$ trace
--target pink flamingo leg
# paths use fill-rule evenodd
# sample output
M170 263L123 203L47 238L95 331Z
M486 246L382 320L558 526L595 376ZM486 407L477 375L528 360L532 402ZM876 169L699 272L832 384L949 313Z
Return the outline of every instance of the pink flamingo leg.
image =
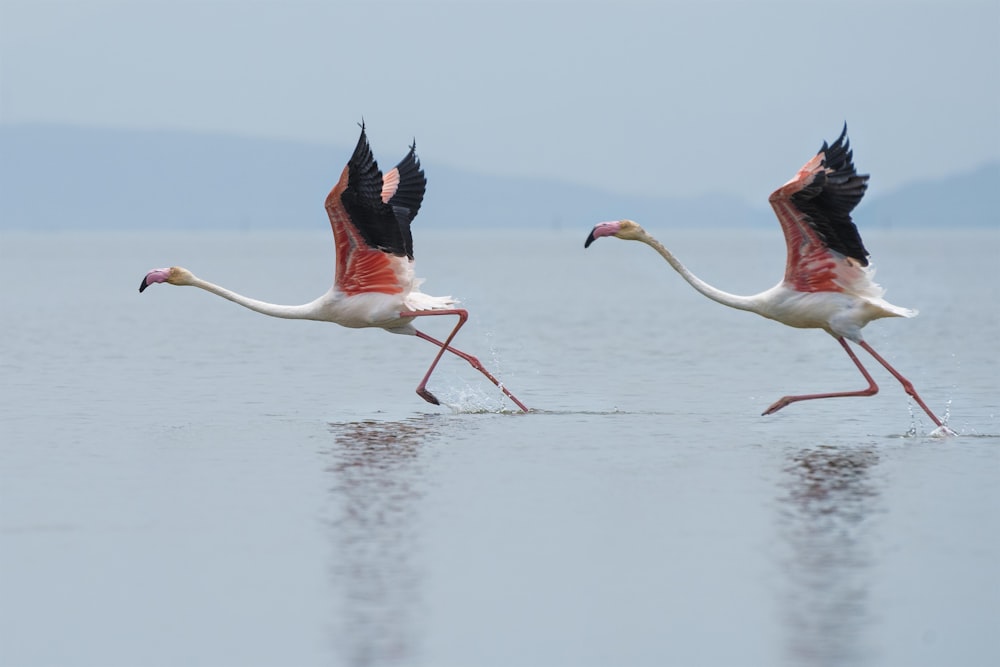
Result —
M793 396L786 396L776 402L765 411L763 415L771 414L796 401L835 397L854 396L870 396L878 393L878 386L849 346L844 338L838 337L838 341L869 383L869 387L860 391L852 392L829 393ZM882 357L866 342L861 341L857 344L868 352L900 382L906 393L914 399L936 425L940 428L944 427L943 423L928 407L917 393L911 382L903 376Z
M786 396L780 399L770 406L762 415L772 414L794 402L808 400L838 397L871 396L878 393L878 386L842 336L837 339L865 378L870 383L866 389L850 392L841 392ZM876 358L885 363L876 354ZM865 345L866 349L873 351Z
M869 345L865 341L857 343L870 354L899 381L907 394L917 402L917 403L938 427L945 427L942 422L928 407L917 393L911 382L903 376L883 358Z
M436 345L440 348L431 365L416 390L417 394L432 404L439 405L439 401L426 387L428 380L446 350L465 360L474 368L480 372L496 386L522 410L526 413L530 410L491 374L486 370L477 358L450 346L451 342L468 318L468 312L463 309L446 309L442 310L414 311L400 313L401 317L435 316L440 315L458 315L458 322L444 342L438 340L416 329L417 336Z

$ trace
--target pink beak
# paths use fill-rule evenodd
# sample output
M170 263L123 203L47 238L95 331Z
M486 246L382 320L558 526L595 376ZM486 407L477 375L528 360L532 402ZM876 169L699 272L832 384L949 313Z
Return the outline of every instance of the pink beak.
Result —
M621 226L620 221L612 221L610 222L603 222L596 225L590 233L585 243L585 248L589 247L596 239L606 236L612 236L620 230Z
M144 291L149 285L156 283L161 283L166 281L169 274L169 269L154 269L147 274L142 281L139 288L140 293Z

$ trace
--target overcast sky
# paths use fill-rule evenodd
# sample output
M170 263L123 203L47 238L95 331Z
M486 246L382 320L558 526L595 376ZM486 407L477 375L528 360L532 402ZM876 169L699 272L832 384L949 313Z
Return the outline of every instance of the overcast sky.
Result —
M0 0L0 122L51 122L133 128L174 128L353 146L362 116L382 166L400 157L413 136L424 161L500 174L537 176L603 187L614 192L684 195L724 192L760 204L848 120L858 168L871 173L873 191L968 169L1000 157L1000 1L724 2L711 1L609 2L349 2L334 0L131 0Z

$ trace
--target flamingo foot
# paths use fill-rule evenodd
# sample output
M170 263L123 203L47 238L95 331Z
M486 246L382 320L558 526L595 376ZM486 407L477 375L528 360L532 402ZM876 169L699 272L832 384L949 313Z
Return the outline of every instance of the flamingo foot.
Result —
M429 403L436 405L440 405L440 401L428 390L422 386L416 389L416 393L422 398Z
M763 412L761 416L766 416L774 413L785 407L793 402L792 397L786 396L780 399L774 403Z

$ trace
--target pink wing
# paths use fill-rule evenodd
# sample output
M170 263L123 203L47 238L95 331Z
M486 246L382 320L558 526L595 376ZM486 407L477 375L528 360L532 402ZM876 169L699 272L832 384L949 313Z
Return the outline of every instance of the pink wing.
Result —
M409 227L422 202L426 182L413 146L404 159L384 178L374 159L363 128L355 151L337 183L328 195L325 204L334 234L337 258L335 283L343 293L350 295L366 292L397 294L410 288L400 280L407 275L407 265L413 259L412 240Z
M772 193L769 200L780 222L787 244L787 260L784 280L797 290L805 292L840 291L862 279L867 280L868 253L850 216L851 212L861 200L867 187L868 175L858 175L853 162L845 125L841 135L831 147L825 141L819 152L800 169L794 178Z

